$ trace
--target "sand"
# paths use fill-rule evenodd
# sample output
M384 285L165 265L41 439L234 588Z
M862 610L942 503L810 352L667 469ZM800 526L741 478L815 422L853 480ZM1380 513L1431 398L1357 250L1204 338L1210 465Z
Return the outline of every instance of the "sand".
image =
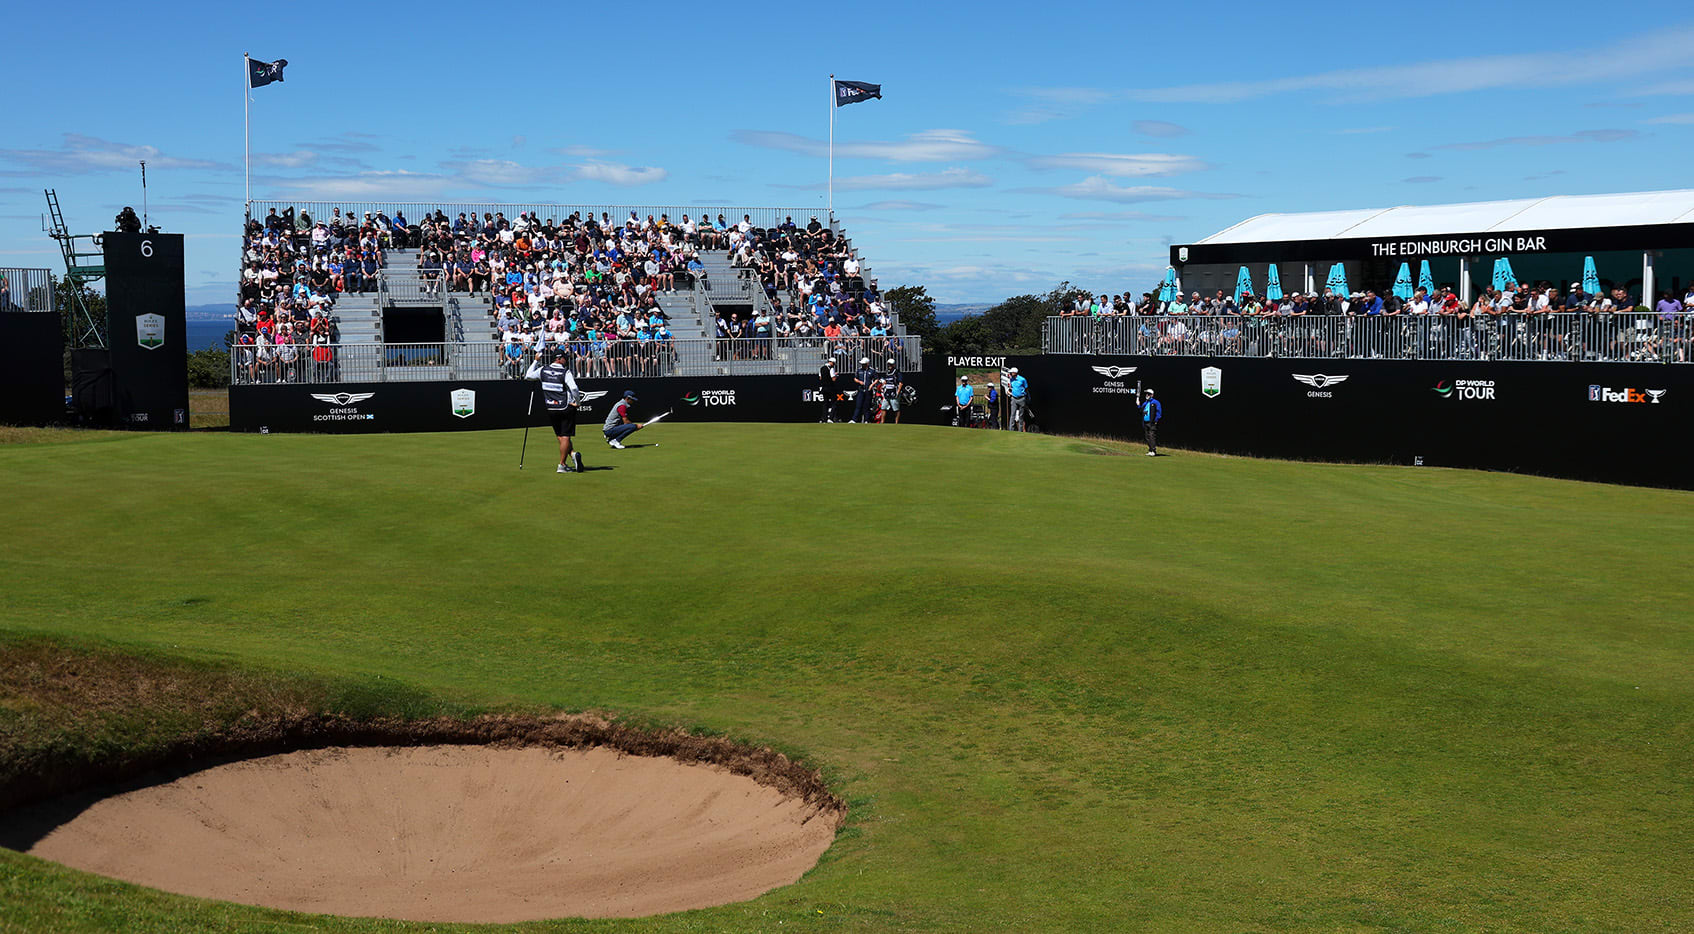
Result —
M436 746L419 748L341 748L298 752L236 762L99 801L39 840L29 853L84 870L177 893L299 911L424 921L509 922L571 916L634 917L743 901L799 879L831 844L837 825L836 812L818 809L721 768L593 748L584 750Z

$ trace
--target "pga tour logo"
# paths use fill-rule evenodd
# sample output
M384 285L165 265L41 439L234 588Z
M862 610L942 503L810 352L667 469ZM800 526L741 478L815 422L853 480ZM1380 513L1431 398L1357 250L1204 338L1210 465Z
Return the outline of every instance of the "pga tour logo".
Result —
M1588 400L1592 402L1619 403L1639 403L1658 404L1668 390L1664 389L1644 389L1626 388L1617 390L1598 385L1589 385L1588 390Z
M1464 401L1491 401L1496 400L1495 384L1494 380L1440 380L1431 390L1444 399L1454 399Z

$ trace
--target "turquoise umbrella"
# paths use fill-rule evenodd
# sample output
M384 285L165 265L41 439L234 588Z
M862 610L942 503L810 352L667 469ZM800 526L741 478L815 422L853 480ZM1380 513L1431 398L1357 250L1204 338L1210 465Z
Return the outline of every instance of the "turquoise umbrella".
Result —
M1338 296L1344 297L1350 294L1345 276L1344 263L1334 263L1331 269L1326 284Z
M1425 289L1427 294L1433 295L1435 292L1435 286L1429 264L1428 260L1422 260L1421 265L1419 279L1419 286Z
M1496 259L1493 271L1492 284L1495 289L1505 290L1509 285L1518 281L1509 261L1505 256Z
M1269 266L1265 296L1268 300L1280 301L1284 296L1279 277L1279 273L1277 265L1273 263Z
M1176 275L1174 267L1168 267L1158 295L1159 300L1166 302L1175 300L1177 296Z
M1392 288L1392 294L1402 300L1409 300L1413 295L1413 287L1410 269L1408 264L1403 262L1400 267Z
M1241 266L1239 269L1235 293L1235 298L1237 302L1241 301L1244 295L1253 294L1253 287L1249 271L1246 266Z
M1586 256L1584 262L1584 269L1582 279L1582 287L1584 292L1591 296L1599 294L1600 285L1594 260L1592 256Z

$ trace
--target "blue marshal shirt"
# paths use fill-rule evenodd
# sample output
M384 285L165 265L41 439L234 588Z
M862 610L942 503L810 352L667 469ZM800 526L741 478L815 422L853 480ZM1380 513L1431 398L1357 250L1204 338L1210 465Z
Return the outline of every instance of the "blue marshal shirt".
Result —
M1158 399L1149 399L1141 405L1143 418L1143 422L1156 423L1162 418L1162 407Z
M1028 384L1026 379L1021 374L1010 379L1009 390L1011 396L1016 399L1020 399L1025 397L1027 393Z
M959 406L966 406L970 405L974 397L974 390L968 385L962 385L956 391L956 401Z

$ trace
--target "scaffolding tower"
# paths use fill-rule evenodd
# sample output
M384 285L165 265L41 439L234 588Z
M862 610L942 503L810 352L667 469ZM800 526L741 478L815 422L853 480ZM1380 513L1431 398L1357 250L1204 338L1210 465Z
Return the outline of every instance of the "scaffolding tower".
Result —
M59 243L66 270L65 280L69 287L69 299L64 309L70 324L68 331L73 349L106 349L105 320L93 313L84 298L87 286L104 278L106 273L99 234L72 235L67 229L55 189L46 189L45 194L51 220L51 237ZM88 241L85 248L78 241Z

